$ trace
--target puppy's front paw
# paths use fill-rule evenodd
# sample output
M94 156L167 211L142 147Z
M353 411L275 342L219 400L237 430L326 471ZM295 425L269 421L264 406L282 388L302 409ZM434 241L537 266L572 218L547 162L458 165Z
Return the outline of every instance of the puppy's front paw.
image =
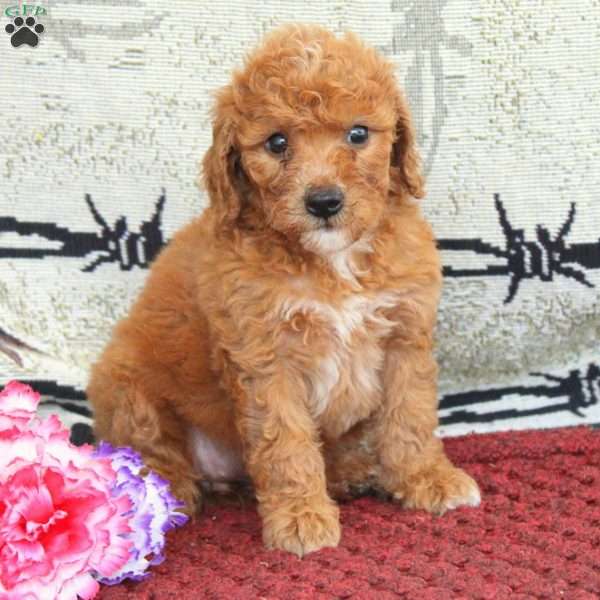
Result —
M411 476L394 495L395 499L400 501L404 507L409 508L423 509L438 514L442 514L448 510L463 506L479 506L481 499L479 488L476 482L463 470L451 465L438 465L426 470L421 471Z
M341 528L339 522L339 509L331 500L327 500L318 504L303 503L290 505L284 509L280 508L263 516L263 539L267 548L284 550L295 554L299 557L325 547L334 547L338 545L341 535Z

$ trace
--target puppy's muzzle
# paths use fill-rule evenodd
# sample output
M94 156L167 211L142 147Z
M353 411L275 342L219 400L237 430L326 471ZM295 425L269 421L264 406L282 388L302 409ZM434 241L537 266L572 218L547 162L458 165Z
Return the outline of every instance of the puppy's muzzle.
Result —
M325 219L332 217L342 210L344 203L344 193L339 187L335 186L327 187L311 188L307 193L305 197L305 205L307 212L314 216Z

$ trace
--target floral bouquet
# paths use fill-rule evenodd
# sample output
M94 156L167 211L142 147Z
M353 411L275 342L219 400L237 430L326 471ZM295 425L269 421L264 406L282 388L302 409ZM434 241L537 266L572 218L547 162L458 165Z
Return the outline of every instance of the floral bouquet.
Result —
M164 560L165 532L186 522L187 517L178 511L183 506L169 492L168 483L156 474L144 468L140 456L129 448L114 448L108 444L101 444L97 450L90 446L76 447L69 442L69 432L54 415L43 420L35 416L39 395L26 385L11 381L0 394L0 600L72 600L93 598L99 590L99 582L113 584L128 578L138 580L147 576L147 568Z

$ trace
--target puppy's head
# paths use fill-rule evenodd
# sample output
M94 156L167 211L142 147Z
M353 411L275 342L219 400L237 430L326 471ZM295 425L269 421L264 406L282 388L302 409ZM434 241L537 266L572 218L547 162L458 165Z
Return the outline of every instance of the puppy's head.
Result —
M341 250L372 231L393 202L401 202L409 196L421 198L424 192L409 111L396 83L391 64L350 34L340 39L318 26L287 26L276 31L248 58L244 70L234 73L233 82L220 91L215 108L213 142L203 161L205 183L222 229L243 221L272 228L300 242L306 249L321 253Z

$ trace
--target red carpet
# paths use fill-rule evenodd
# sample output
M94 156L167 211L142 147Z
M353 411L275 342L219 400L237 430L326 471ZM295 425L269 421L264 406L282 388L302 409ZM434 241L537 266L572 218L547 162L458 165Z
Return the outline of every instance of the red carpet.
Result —
M261 547L259 519L253 507L208 507L198 521L174 533L169 540L167 560L144 582L102 589L100 600L141 599L305 599L324 598L442 600L451 598L478 599L543 599L591 600L600 598L600 430L567 428L559 430L503 433L448 439L446 445L449 455L480 482L484 498L480 508L462 508L437 518L421 512L404 511L388 503L371 498L358 499L342 507L343 540L339 548L322 550L301 560L281 552L268 552Z

